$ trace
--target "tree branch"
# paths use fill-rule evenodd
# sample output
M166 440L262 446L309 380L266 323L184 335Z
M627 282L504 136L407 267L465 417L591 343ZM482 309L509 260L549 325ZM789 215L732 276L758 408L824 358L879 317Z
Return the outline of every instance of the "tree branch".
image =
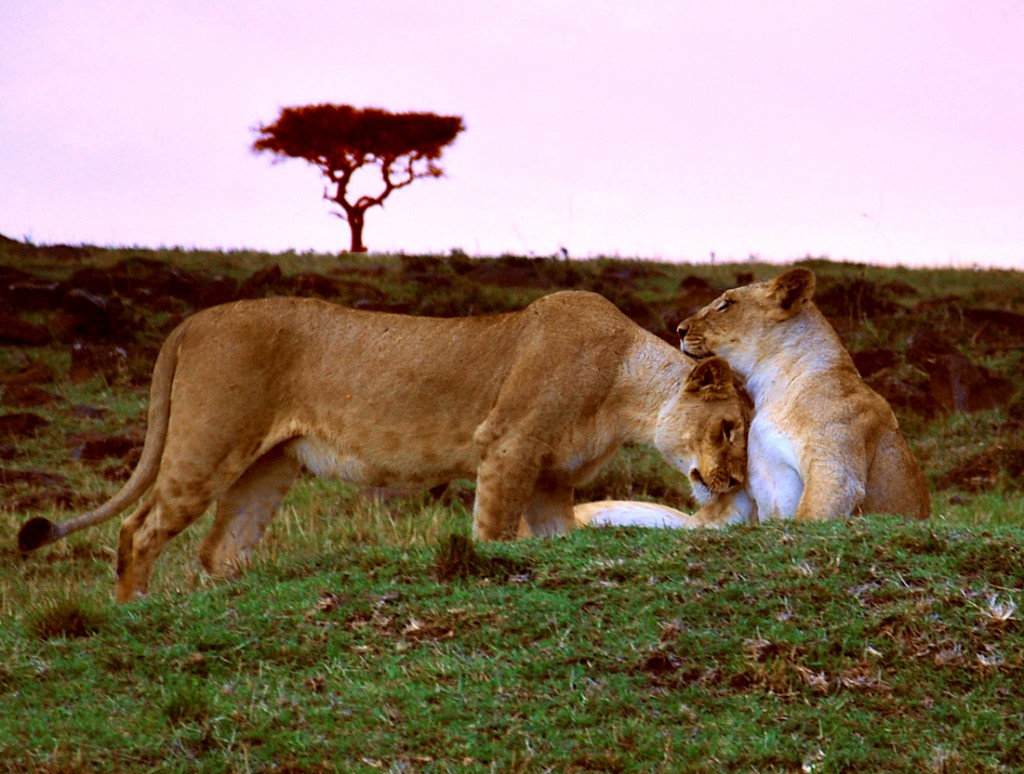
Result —
M373 160L379 162L384 189L376 198L366 195L357 200L354 206L361 209L366 209L372 206L383 206L383 201L395 190L406 187L417 179L443 176L440 168L428 161L426 169L418 172L415 167L416 162L424 159L423 155L414 153L409 155L404 164L404 168L398 171L403 177L397 181L392 178L392 167L405 157L390 159L382 158Z

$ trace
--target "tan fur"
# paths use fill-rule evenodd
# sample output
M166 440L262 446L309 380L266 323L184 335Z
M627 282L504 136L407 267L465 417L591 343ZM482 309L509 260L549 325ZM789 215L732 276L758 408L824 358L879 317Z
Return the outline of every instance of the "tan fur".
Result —
M301 469L372 485L410 484L428 487L457 478L477 477L473 533L480 539L513 538L521 518L533 534L561 533L573 528L573 486L590 478L623 442L650 443L694 481L696 491L716 509L728 508L718 501L742 482L745 468L744 412L725 361L718 358L696 366L676 349L633 323L600 295L564 291L542 298L520 312L484 317L441 319L356 311L314 300L289 298L238 302L201 311L181 324L162 347L154 372L148 433L141 461L124 489L97 510L58 526L37 518L23 525L18 543L26 551L107 519L146 495L121 527L116 598L123 602L146 592L153 565L166 543L216 502L215 522L199 553L203 566L214 574L226 574L244 565Z
M904 438L889 404L864 383L837 334L811 300L816 282L812 271L797 267L770 280L730 290L678 326L683 351L698 359L714 355L725 357L754 399L754 414L749 428L747 489L756 502L759 518L825 519L863 512L892 513L924 518L930 515L930 500L925 477Z

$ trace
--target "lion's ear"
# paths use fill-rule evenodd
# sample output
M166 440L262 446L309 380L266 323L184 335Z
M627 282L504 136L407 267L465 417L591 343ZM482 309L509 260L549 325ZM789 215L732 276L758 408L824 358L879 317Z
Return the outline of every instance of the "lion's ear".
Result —
M731 369L725 360L719 357L711 357L700 362L693 370L687 379L685 386L686 392L695 393L703 400L717 400L727 398L735 392Z
M775 318L780 321L796 315L805 303L811 299L815 290L816 281L814 273L810 270L805 268L793 268L778 276L770 282L767 293L769 298L775 307Z

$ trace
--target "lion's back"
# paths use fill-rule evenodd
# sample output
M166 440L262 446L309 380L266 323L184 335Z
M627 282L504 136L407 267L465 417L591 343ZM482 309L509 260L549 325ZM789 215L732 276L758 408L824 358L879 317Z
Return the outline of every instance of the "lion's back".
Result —
M175 404L189 413L206 413L241 424L279 427L298 436L325 427L352 428L356 435L431 438L442 446L451 435L463 441L486 417L503 412L502 420L516 421L521 413L542 411L554 421L602 398L617 377L623 354L638 329L607 300L592 293L564 292L545 296L519 312L460 318L434 318L355 310L313 299L275 298L237 302L204 310L185 322L177 344L177 363L173 389Z

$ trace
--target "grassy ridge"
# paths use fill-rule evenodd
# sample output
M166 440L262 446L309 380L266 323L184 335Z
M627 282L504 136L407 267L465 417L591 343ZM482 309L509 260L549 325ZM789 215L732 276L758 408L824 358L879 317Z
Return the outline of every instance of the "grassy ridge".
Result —
M369 492L338 482L302 481L291 493L261 544L253 570L234 583L212 582L196 571L194 558L209 516L174 540L157 565L151 600L119 609L109 602L117 523L109 523L25 558L13 548L18 525L30 514L60 519L108 496L129 472L123 459L76 460L76 435L86 432L138 436L144 425L148 371L166 328L187 309L172 298L158 312L136 303L125 306L140 331L123 374L73 385L67 378L70 346L0 347L0 375L38 362L52 367L54 404L31 409L51 422L30 438L6 445L0 471L59 474L65 500L28 507L10 505L49 483L6 488L0 519L0 770L373 771L1012 771L1021 768L1024 715L1019 701L1024 534L1024 503L1018 470L1024 412L1024 355L965 319L962 309L985 306L1024 313L1024 285L1019 274L871 268L814 262L822 291L831 292L842 335L853 351L892 346L899 354L892 372L911 385L924 382L905 353L914 332L941 330L977 361L1016 383L1006 408L925 418L897 406L902 425L932 484L936 518L924 525L879 518L824 525L770 525L713 532L582 531L558 540L466 547L473 486L461 481L440 502L420 492ZM473 279L490 265L455 255L445 257L280 255L88 249L88 265L102 268L140 257L241 283L258 267L277 262L287 277L318 271L415 312L443 314L511 308L561 285L594 289L665 329L681 318L685 279L693 275L725 288L746 272L763 279L779 269L760 265L680 266L614 261L536 263L546 287L502 287ZM578 499L639 498L686 507L688 488L654 453L625 448ZM0 243L0 262L59 280L82 268L39 251L6 252ZM951 477L988 451L1002 467L988 477Z
M74 639L48 629L47 604L38 605L2 630L0 768L227 770L558 771L1012 771L1024 765L1024 720L1019 701L1024 635L1014 602L1024 581L1024 531L1015 526L968 533L950 526L871 518L850 524L778 525L686 534L592 530L553 540L478 547L466 578L439 581L440 547L365 546L261 565L239 581L189 595L170 595L120 609L73 597L86 624Z

